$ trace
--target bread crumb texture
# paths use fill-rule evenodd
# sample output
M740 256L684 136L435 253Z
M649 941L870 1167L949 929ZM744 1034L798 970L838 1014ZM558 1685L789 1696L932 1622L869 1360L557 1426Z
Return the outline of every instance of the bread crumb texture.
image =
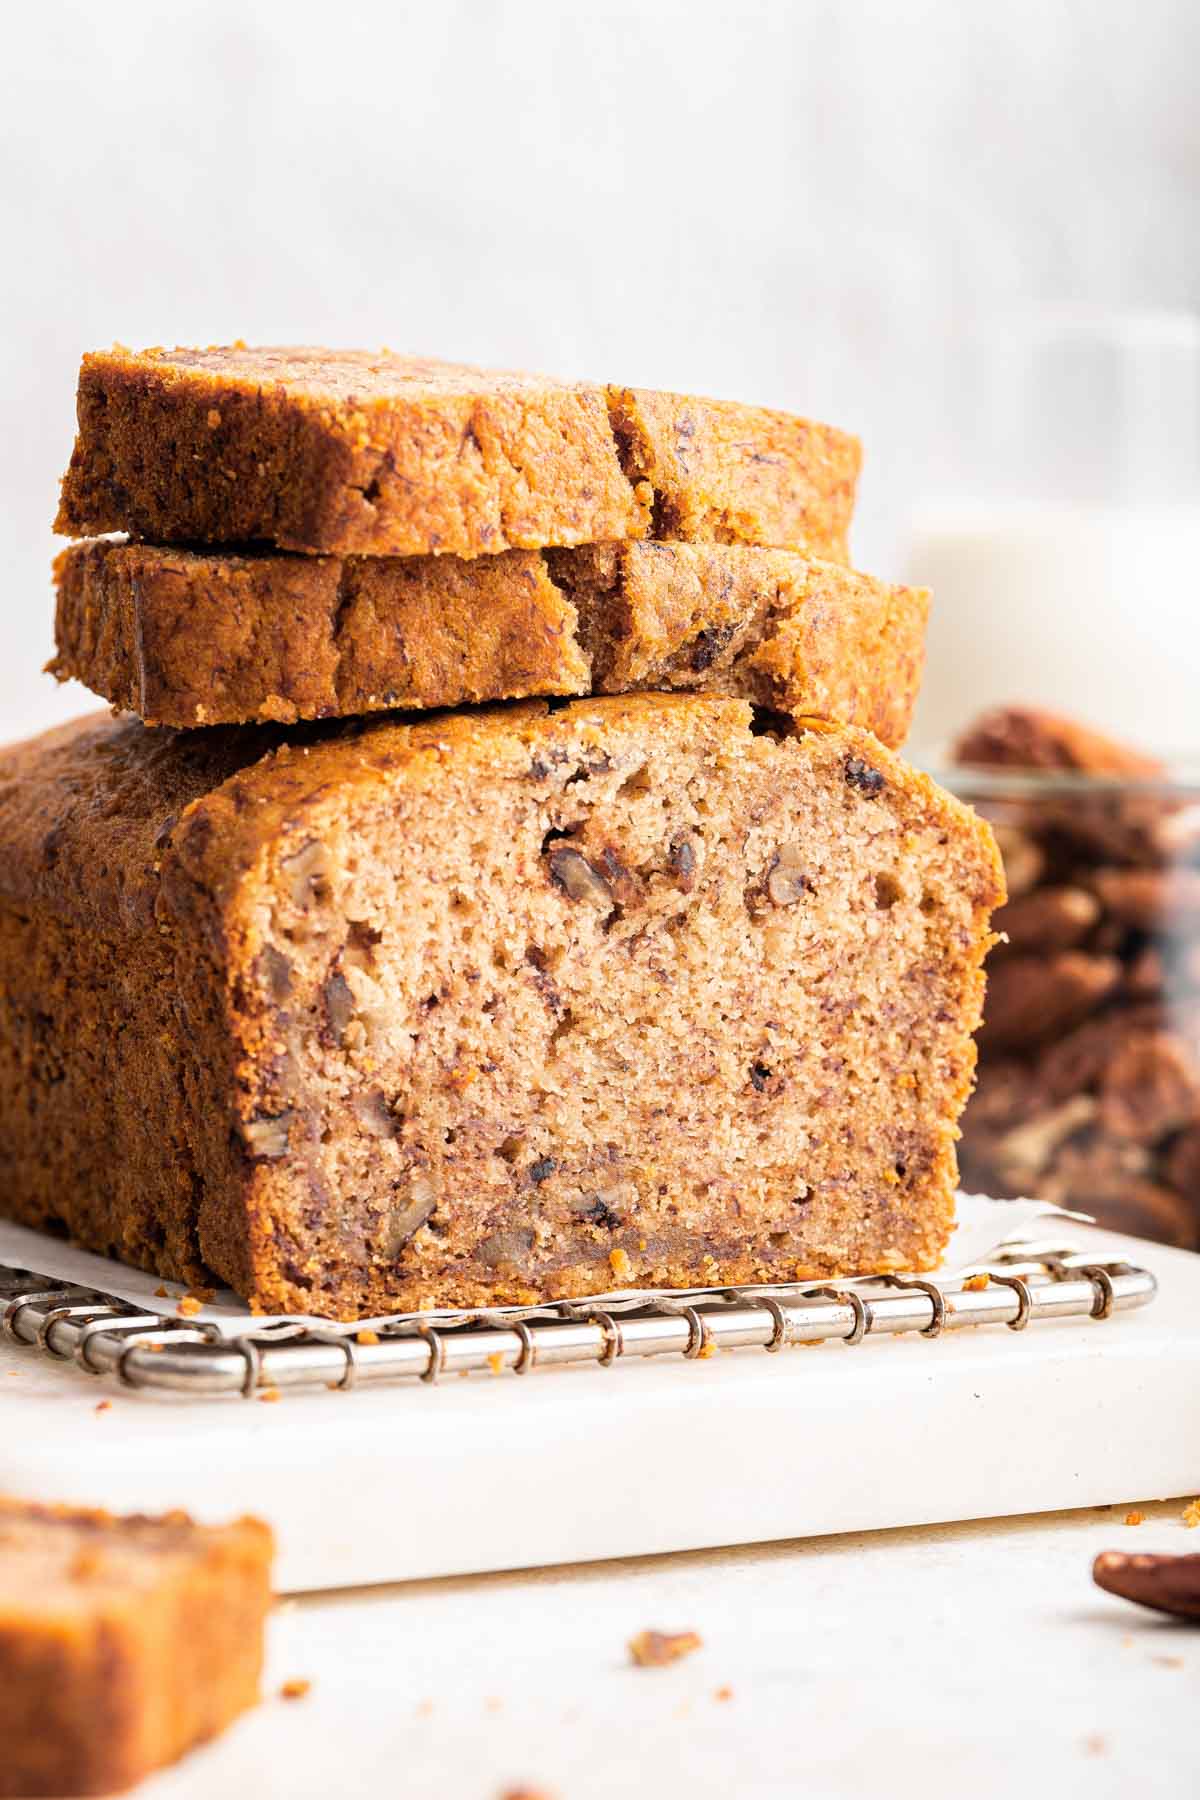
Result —
M78 1241L194 1286L225 1282L257 1308L351 1318L440 1304L527 1302L630 1285L712 1285L934 1266L952 1225L957 1118L971 1083L989 913L1003 891L993 838L973 814L860 730L836 725L779 736L737 700L648 695L339 726L169 733L93 716L0 755L0 1204L26 1224L65 1227ZM112 1019L123 1020L120 1056L112 1055Z

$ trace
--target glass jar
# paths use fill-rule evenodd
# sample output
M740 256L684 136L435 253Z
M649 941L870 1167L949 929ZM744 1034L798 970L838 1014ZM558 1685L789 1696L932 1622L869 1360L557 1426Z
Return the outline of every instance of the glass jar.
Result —
M991 950L977 1087L964 1116L960 1163L962 1187L998 1197L1034 1196L1091 1214L1106 1227L1185 1248L1200 1249L1200 771L1149 779L946 766L937 777L993 823L1005 862L1010 898L993 923L1006 939Z

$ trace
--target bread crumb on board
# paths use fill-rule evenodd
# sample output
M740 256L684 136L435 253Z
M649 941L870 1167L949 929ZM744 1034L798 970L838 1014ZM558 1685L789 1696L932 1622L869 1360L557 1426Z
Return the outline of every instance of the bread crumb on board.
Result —
M644 1667L664 1666L679 1660L702 1647L702 1638L694 1631L667 1633L655 1630L643 1630L630 1640L628 1647L631 1659L635 1666Z

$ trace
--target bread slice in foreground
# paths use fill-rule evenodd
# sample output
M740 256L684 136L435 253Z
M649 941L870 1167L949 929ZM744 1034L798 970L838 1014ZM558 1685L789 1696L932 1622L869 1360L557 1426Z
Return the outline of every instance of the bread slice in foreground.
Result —
M204 553L102 539L72 545L57 559L56 676L73 677L148 723L181 726L353 715L391 708L430 709L498 699L656 688L701 690L748 698L766 709L862 723L891 745L907 734L922 669L928 592L889 584L792 552L736 546L631 543L481 557L346 558Z
M822 726L782 740L756 731L750 706L736 700L646 695L313 729L160 733L128 721L88 718L0 756L0 1205L25 1224L53 1227L170 1277L223 1280L259 1308L339 1315L584 1294L623 1285L751 1281L933 1265L952 1225L956 1121L971 1083L989 910L1001 901L1001 869L988 827L860 729Z
M159 542L262 543L310 552L464 555L649 536L799 547L843 561L861 453L857 440L832 428L775 411L732 403L487 370L379 351L234 347L136 351L117 349L84 357L78 387L78 436L63 487L57 529L70 536L122 530Z
M0 1498L0 1796L105 1794L125 1788L219 1732L258 1698L273 1546L269 1528L250 1517L223 1528L199 1528L184 1514L120 1518L96 1511L36 1505Z

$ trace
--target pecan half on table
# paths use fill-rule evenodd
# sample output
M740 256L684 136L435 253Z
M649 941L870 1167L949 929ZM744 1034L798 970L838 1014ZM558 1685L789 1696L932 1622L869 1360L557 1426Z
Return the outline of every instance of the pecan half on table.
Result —
M1096 1557L1093 1567L1093 1580L1105 1591L1151 1609L1178 1617L1200 1620L1200 1554L1176 1556L1137 1553L1105 1552Z

